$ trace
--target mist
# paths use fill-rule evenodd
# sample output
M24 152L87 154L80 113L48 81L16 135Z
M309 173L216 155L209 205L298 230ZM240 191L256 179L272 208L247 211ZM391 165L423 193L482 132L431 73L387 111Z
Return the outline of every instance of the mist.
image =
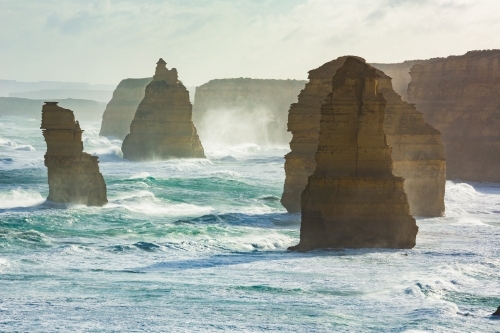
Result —
M291 134L286 131L286 118L284 124L281 119L277 119L276 115L264 106L251 109L243 108L234 108L212 109L207 110L196 125L201 140L206 147L223 146L231 146L245 144L256 144L262 146L286 146L291 139Z

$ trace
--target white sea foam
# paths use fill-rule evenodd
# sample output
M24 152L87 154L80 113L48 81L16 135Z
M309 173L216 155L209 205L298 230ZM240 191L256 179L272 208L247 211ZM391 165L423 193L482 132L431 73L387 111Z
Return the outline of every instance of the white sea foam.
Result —
M150 174L147 172L141 172L139 173L134 175L128 178L131 179L144 179L150 177Z
M21 151L36 151L36 150L33 146L29 145L21 145L14 148L14 150Z
M16 147L18 146L16 142L13 141L8 139L0 138L0 146L9 147Z
M16 190L12 190L6 193L0 193L0 208L5 209L20 207L28 207L36 205L42 203L44 199L39 192L29 190L17 189Z

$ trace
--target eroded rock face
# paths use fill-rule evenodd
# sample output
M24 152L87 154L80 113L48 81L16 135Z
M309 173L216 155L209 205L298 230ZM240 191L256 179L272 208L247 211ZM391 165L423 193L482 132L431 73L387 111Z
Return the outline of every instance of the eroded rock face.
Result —
M122 146L123 155L125 159L134 160L147 160L177 158L205 158L204 151L192 120L192 107L189 97L189 93L185 87L178 79L176 68L168 70L164 61L160 58L152 82L147 85L144 98L140 103L130 127L130 133L126 137Z
M378 90L387 101L384 123L384 130L386 134L388 143L391 148L391 154L393 161L393 174L405 178L405 189L410 206L410 210L413 216L439 217L444 215L445 207L444 200L446 177L446 165L443 146L440 132L424 121L423 114L417 111L414 105L402 101L401 97L392 89L391 78L380 71L376 71L380 76Z
M136 111L145 94L145 88L152 80L152 78L144 78L142 79L126 79L121 81L113 93L113 96L107 105L103 115L101 127L99 135L109 137L120 138L122 141L129 132L131 123L134 117Z
M47 146L47 151L45 155L45 164L48 170L49 195L47 200L59 203L70 203L83 204L89 206L104 206L107 202L106 185L98 166L98 158L83 152L82 131L71 110L59 107L56 102L46 102L42 109L42 122L41 127Z
M441 131L444 145L447 164L447 179L459 179L465 181L477 181L500 182L500 50L488 50L486 51L471 51L462 56L451 56L447 58L437 59L413 66L410 73L412 80L408 88L408 97L424 115L427 121Z
M327 96L332 90L332 78L336 72L344 63L347 57L341 57L337 59L329 62L316 69L309 71L309 81L300 93L298 97L298 102L291 105L288 117L288 129L293 135L290 144L291 152L285 156L285 165L284 165L286 176L283 195L280 201L289 212L300 212L301 208L300 203L301 194L307 183L307 178L312 175L316 167L315 156L318 144L320 117L321 117L320 110Z
M379 92L383 94L387 101L384 123L384 129L387 135L387 140L392 149L392 156L394 163L393 173L406 179L405 188L410 205L411 213L416 216L442 216L444 212L444 197L446 168L443 149L439 132L425 122L421 113L416 110L414 106L402 101L400 97L392 88L391 79L381 71L377 70L379 77ZM301 210L300 197L309 176L313 173L316 166L315 156L318 143L320 111L321 105L332 88L331 78L344 63L347 57L341 57L309 72L309 82L299 96L299 101L290 107L288 129L294 135L290 144L291 152L285 156L286 160L285 165L286 178L282 199L282 203L289 212L297 212ZM363 58L355 58L363 62Z
M300 244L291 249L306 250L318 248L359 248L364 247L387 248L414 248L418 228L414 218L410 215L409 206L404 189L404 179L393 175L391 150L387 143L384 127L386 101L378 91L379 78L376 69L353 57L348 57L342 67L338 69L332 81L332 91L321 108L320 128L315 170L302 194L302 218Z

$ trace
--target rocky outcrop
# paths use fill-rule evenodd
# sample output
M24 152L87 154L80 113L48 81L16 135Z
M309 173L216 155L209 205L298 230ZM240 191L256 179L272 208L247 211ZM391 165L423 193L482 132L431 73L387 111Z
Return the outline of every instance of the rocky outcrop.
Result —
M459 179L465 181L477 181L500 182L500 50L487 50L485 51L471 51L462 56L451 56L447 58L437 59L413 66L410 73L412 80L408 88L408 98L424 115L427 121L441 131L444 145L447 164L447 179Z
M48 170L49 195L47 200L59 203L70 203L83 204L89 206L102 206L107 203L106 186L102 175L99 171L98 158L83 152L82 131L71 110L59 107L56 102L46 102L42 109L42 120L41 127L47 146L47 151L45 155L45 164Z
M395 93L391 85L391 78L377 70L379 77L379 92L383 94L387 102L384 124L384 129L387 136L387 140L392 149L392 156L394 163L394 174L406 178L405 187L412 214L416 216L442 216L444 212L445 168L444 154L439 132L425 122L422 115L411 105L401 100L400 96ZM290 143L291 152L285 156L285 167L286 179L281 203L291 212L299 212L301 208L300 203L300 196L307 182L307 178L314 172L316 165L314 158L318 144L320 109L322 104L332 87L331 79L339 68L343 65L347 57L341 57L309 72L309 82L299 96L298 103L292 105L289 112L288 130L292 132L293 137ZM363 62L363 58L355 58Z
M134 117L136 111L145 94L145 88L152 80L152 78L145 78L141 79L126 79L121 81L113 93L113 96L107 105L103 115L101 127L99 135L109 137L114 137L123 140L130 130L130 125Z
M287 112L291 103L297 102L297 96L307 82L296 80L285 80L237 78L233 79L220 79L212 80L196 88L195 101L193 109L193 116L194 122L199 130L200 136L203 140L212 139L217 136L222 140L234 142L238 140L230 134L238 132L246 137L245 139L258 144L287 144L290 140L290 135L286 132ZM213 128L218 127L219 123L232 124L231 132L224 133L218 128L214 134Z
M186 88L178 79L177 69L167 70L165 61L161 58L157 64L156 71L152 82L147 85L144 98L139 105L130 127L130 132L123 142L122 149L124 158L131 160L147 160L175 158L204 158L204 151L192 121L192 106L189 99L189 94Z
M405 61L401 63L390 63L386 64L380 63L370 63L370 65L382 71L388 76L392 78L392 86L394 90L404 101L408 101L407 92L409 84L411 80L410 71L412 67L416 64L424 63L429 60L411 60L409 61Z
M318 248L359 248L364 247L387 248L414 248L418 228L414 218L410 215L409 206L404 189L404 178L395 176L392 172L392 164L391 149L387 143L384 128L386 102L382 94L378 92L379 77L376 69L353 57L348 57L342 67L338 69L332 81L332 91L321 108L320 128L315 171L309 178L301 199L302 217L300 243L291 249L306 250Z

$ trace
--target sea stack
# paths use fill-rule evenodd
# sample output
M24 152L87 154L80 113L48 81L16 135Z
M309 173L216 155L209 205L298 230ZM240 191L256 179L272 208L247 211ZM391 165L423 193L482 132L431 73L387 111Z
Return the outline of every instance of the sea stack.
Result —
M447 165L447 179L480 182L500 182L500 50L470 51L464 55L431 60L427 62L413 66L410 73L412 80L408 87L408 97L410 102L415 103L419 111L423 113L427 121L441 131L444 145Z
M189 98L189 92L178 79L177 71L174 67L168 71L165 60L161 59L157 62L156 71L152 82L147 85L144 98L139 105L130 127L130 132L126 137L122 146L123 155L125 159L134 160L163 160L171 158L205 158L204 151L192 120L192 105Z
M392 147L393 171L395 175L405 178L405 188L408 198L412 215L434 217L444 215L444 198L446 175L446 167L440 133L424 121L422 114L412 105L402 101L400 96L392 89L391 78L376 68L379 78L378 91L384 95L387 103L385 112L384 127L388 143ZM290 143L291 152L285 156L285 171L286 175L282 203L289 212L300 212L301 208L300 202L301 194L307 182L307 178L313 173L316 166L315 156L318 145L321 106L327 96L332 89L332 78L336 72L347 60L345 56L329 62L316 69L309 72L309 82L299 95L298 103L292 104L289 113L288 130L292 132L293 137ZM363 58L353 57L363 62Z
M152 80L152 78L144 78L140 79L126 79L121 81L113 92L112 98L107 105L102 117L102 122L99 135L112 138L116 138L123 140L129 132L131 123L134 117L136 111L145 94L145 88Z
M41 127L47 146L47 151L45 155L45 164L48 170L49 195L47 200L58 203L70 203L83 204L89 206L104 206L107 202L106 185L98 166L98 157L83 152L82 131L71 110L59 107L56 102L45 102L42 108L42 120Z
M289 249L296 250L308 250L321 248L414 248L418 228L414 219L410 214L409 204L404 189L404 179L392 174L392 164L391 149L387 143L384 127L386 101L378 89L380 76L375 68L354 57L348 57L342 67L338 69L332 81L332 91L321 108L320 127L315 171L309 178L301 199L302 219L299 245Z

